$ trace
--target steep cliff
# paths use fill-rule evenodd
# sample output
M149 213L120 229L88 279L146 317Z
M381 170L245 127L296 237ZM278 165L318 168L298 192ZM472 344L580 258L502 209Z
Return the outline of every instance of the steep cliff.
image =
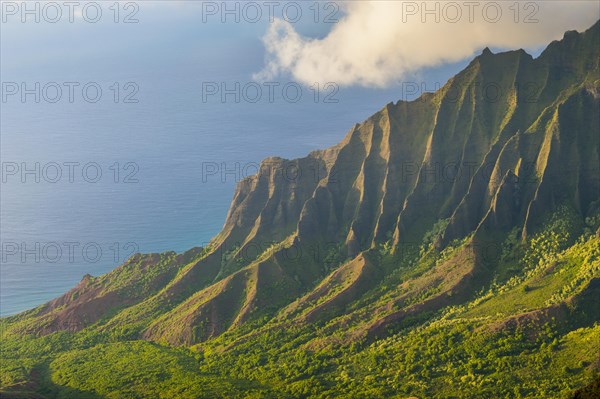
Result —
M121 339L137 339L189 347L222 336L227 349L274 330L316 325L324 329L302 345L307 351L347 343L373 342L459 307L474 317L500 317L486 331L506 331L532 323L540 328L550 321L562 321L566 332L600 321L593 299L598 291L597 231L600 218L600 23L584 33L567 32L562 40L553 42L535 59L522 50L493 54L487 49L436 93L425 93L416 101L391 103L365 121L354 126L338 145L297 160L265 159L258 173L239 182L224 227L208 246L181 254L137 255L111 273L98 278L87 277L69 293L38 308L3 321L7 334L44 336L59 331L77 332L88 328ZM514 305L517 286L531 302ZM503 312L485 304L487 289ZM587 257L573 253L578 245L591 251ZM533 296L531 285L540 288Z
M414 101L386 105L381 111L352 128L340 144L297 160L270 158L263 162L258 173L239 182L223 230L204 251L188 254L177 272L163 277L161 290L136 292L147 298L116 294L109 280L124 283L117 270L103 279L104 288L102 295L84 285L36 311L36 319L28 328L44 333L62 329L76 330L95 322L119 307L131 307L112 321L145 326L142 337L189 345L244 323L254 313L275 312L306 292L308 297L324 295L322 284L362 260L350 260L391 240L395 249L418 243L439 219L447 221L434 244L441 250L454 240L502 233L521 226L523 239L559 204L571 204L583 218L597 206L600 189L600 82L598 24L585 33L567 32L561 42L553 42L536 60L522 50L493 54L487 49L436 93L428 93ZM376 263L354 273L365 274L362 291L376 283L385 272ZM352 295L341 289L334 300L340 307L362 293L357 287ZM302 319L313 319L327 305L323 304ZM325 277L346 258L351 263ZM464 273L472 269L463 258Z

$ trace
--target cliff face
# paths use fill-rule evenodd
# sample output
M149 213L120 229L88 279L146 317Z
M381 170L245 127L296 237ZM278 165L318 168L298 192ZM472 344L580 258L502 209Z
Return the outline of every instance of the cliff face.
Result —
M416 101L391 104L364 122L355 126L338 146L300 160L271 162L275 167L250 178L239 185L221 237L266 237L277 241L297 231L299 239L343 240L354 253L393 236L396 242L418 239L429 222L442 218L451 218L445 241L464 236L475 230L485 219L489 228L534 222L536 212L542 213L553 204L569 199L583 214L598 195L598 118L594 110L598 100L598 46L597 25L586 33L568 32L562 41L552 43L536 60L522 50L493 55L488 49L435 94L426 94ZM301 177L286 181L282 177L289 169L302 171ZM315 179L314 168L323 172Z
M350 339L383 335L385 328L409 317L463 301L485 284L497 261L484 258L480 250L485 241L519 227L521 239L526 240L548 214L564 203L584 217L597 209L600 197L600 27L598 23L585 33L567 32L561 41L553 42L536 60L522 50L493 54L487 49L436 93L429 93L412 102L391 103L365 121L353 127L339 145L293 161L274 158L264 161L259 172L238 184L224 228L208 247L181 255L147 257L148 263L164 265L154 280L143 285L138 277L117 284L119 271L104 276L96 289L85 281L64 296L24 315L13 329L41 334L65 329L75 331L95 323L108 332L126 326L128 336L189 346L266 316L282 321L305 323L346 315L348 320L335 321L341 329L349 319L359 324ZM384 302L368 298L395 265L383 264L376 253L381 245L388 245L396 255L418 246L434 225L439 226L434 245L439 251L460 240L465 243L450 256L388 292ZM128 261L132 276L145 275L148 264Z

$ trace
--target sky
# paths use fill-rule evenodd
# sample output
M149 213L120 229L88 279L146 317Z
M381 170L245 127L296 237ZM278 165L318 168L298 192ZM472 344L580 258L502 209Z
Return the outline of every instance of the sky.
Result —
M3 35L2 50L12 56L2 59L3 72L30 67L51 67L49 60L59 56L72 60L78 58L97 59L96 68L110 67L109 63L126 63L133 49L145 48L148 56L169 57L169 51L186 51L188 57L205 57L207 66L223 67L222 58L227 57L232 65L253 62L250 69L244 71L250 80L259 82L287 78L306 84L334 82L341 87L359 87L381 89L400 86L402 82L425 76L428 71L454 65L474 56L486 46L496 50L524 48L533 53L571 29L584 30L600 17L600 1L489 1L427 2L378 0L373 1L321 2L152 1L122 2L116 8L113 1L87 2L75 2L76 6L66 7L60 2L2 2ZM161 54L152 54L152 48L160 49ZM77 41L77 37L84 37L86 42Z

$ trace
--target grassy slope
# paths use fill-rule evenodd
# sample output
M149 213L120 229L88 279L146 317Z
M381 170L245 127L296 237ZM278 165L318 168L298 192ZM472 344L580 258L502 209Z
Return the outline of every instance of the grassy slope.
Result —
M600 364L600 325L585 321L571 328L559 328L560 320L544 320L532 329L526 320L515 327L507 327L506 320L530 310L546 308L582 292L592 278L600 278L600 239L591 233L597 226L589 226L584 234L569 211L562 208L524 245L515 245L514 234L509 234L503 242L504 253L490 289L463 305L448 307L442 312L429 314L388 338L374 342L334 340L326 323L294 324L276 319L245 325L190 349L164 346L144 341L128 341L117 335L91 328L75 333L61 332L42 337L20 336L5 331L1 345L3 397L34 397L33 392L48 398L240 398L350 397L358 398L418 396L424 398L566 398L593 378ZM503 280L504 270L515 266L515 261L523 272ZM401 273L403 278L428 274L417 267ZM350 323L345 330L357 329L360 325ZM362 307L359 300L353 304L359 311ZM424 259L432 256L424 247ZM380 286L371 292L382 292ZM383 295L380 302L390 300Z

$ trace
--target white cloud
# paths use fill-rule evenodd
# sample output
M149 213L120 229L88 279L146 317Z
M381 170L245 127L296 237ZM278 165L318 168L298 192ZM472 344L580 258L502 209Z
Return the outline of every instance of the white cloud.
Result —
M519 2L516 9L513 1L480 1L432 2L391 0L387 1L353 1L342 3L344 15L323 39L314 39L301 36L289 22L279 19L272 23L263 39L267 52L265 68L254 77L263 80L273 79L283 74L289 74L296 80L307 84L333 82L341 86L385 87L423 68L462 60L472 56L486 46L509 49L538 47L560 38L566 30L583 30L591 26L598 18L600 11L600 3L596 1L553 1ZM438 11L431 14L424 14L425 8ZM461 12L459 20L457 10Z

